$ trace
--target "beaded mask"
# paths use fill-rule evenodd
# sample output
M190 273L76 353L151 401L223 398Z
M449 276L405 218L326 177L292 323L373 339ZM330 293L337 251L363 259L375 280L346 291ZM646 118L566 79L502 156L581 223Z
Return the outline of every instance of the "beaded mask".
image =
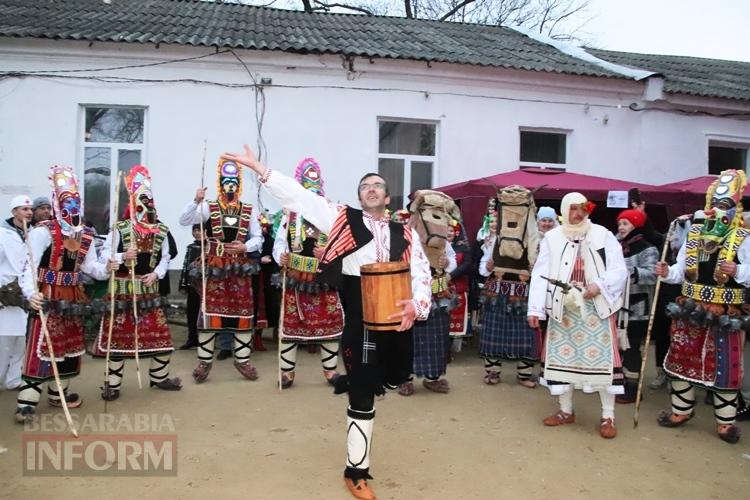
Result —
M296 168L294 176L297 181L305 188L321 196L325 196L320 165L312 158L305 158L300 162Z
M229 206L235 206L239 205L242 188L241 170L235 162L225 159L221 159L217 167L218 175L217 185L218 201L221 207L225 209Z
M736 170L724 170L719 176L709 187L706 194L705 214L706 218L701 231L701 238L705 252L711 253L716 250L730 230L743 225L742 215L743 209L741 201L747 182L745 172Z
M126 177L126 187L129 197L129 216L136 230L140 233L154 233L158 232L157 217L151 186L151 178L148 170L145 166L139 165L135 165L130 171Z

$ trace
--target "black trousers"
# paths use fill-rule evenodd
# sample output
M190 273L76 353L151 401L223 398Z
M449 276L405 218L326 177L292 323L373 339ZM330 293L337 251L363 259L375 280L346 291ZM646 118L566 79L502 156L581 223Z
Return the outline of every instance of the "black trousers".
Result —
M363 324L362 301L360 278L355 276L344 276L344 284L340 292L345 315L345 322L341 340L341 350L347 375L349 404L352 409L360 411L371 411L374 407L374 398L376 394L383 394L385 385L396 386L408 380L411 374L413 349L412 331L401 332L391 331L368 331L368 340L375 345L375 349L367 351L368 363L363 362L365 334Z
M197 344L198 342L197 324L201 302L200 296L196 290L192 287L187 287L187 319L188 335L187 342L193 344Z

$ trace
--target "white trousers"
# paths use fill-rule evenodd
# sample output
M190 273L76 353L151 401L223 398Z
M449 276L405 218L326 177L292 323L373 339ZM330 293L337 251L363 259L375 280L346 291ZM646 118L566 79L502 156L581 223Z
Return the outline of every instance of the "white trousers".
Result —
M2 385L7 389L15 389L21 385L21 375L23 359L25 351L25 336L0 336L0 385Z

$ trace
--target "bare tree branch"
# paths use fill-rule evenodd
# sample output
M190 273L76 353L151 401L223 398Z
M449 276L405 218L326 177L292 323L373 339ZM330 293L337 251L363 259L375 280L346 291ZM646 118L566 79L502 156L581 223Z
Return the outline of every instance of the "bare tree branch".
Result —
M445 21L454 15L457 11L470 4L475 2L477 0L465 0L460 3L454 7L441 17L440 16L439 21Z
M372 11L366 8L354 5L334 3L328 3L318 0L314 0L315 4L319 5L321 7L314 10L328 11L334 8L341 8L354 11L359 12L366 14L370 16L374 15ZM301 0L304 2L309 2L309 0Z
M411 0L404 0L404 5L405 17L411 19L415 18L414 17L412 10L411 4Z

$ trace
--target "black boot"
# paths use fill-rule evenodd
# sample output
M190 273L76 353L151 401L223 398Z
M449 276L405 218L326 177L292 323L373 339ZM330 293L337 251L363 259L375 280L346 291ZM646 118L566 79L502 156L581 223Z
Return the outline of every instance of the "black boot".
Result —
M630 404L635 403L637 395L637 388L638 384L637 381L625 380L625 390L624 394L617 395L615 399L616 403L621 404Z

